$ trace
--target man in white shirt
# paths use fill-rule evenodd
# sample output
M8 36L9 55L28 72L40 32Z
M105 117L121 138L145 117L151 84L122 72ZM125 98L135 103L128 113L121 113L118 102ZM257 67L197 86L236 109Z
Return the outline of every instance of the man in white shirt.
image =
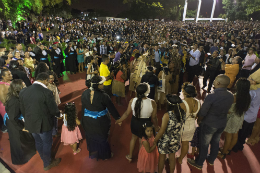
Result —
M196 76L194 75L198 75L199 69L199 60L201 53L198 49L198 44L196 43L194 43L193 48L189 53L191 54L189 56L190 58L188 72L188 80L189 82L193 82L193 78Z

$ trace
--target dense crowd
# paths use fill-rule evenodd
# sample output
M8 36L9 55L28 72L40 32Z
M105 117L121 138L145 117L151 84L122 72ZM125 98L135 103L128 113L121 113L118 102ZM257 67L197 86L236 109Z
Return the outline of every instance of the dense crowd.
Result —
M260 47L259 22L247 22L243 21L229 22L193 22L127 21L82 21L78 19L45 18L36 22L25 22L17 23L17 27L13 28L10 21L0 21L1 37L0 42L6 39L11 42L16 42L15 46L2 49L0 61L1 74L0 91L0 113L4 119L3 132L8 131L10 140L12 160L13 164L25 164L35 153L35 147L44 162L44 170L48 170L53 167L58 165L60 159L51 160L51 152L52 136L57 137L57 119L63 119L61 142L72 147L74 155L82 150L77 146L82 137L78 126L82 125L85 132L90 158L107 159L113 157L108 140L111 123L110 114L116 120L116 124L121 126L123 121L132 113L130 150L126 158L130 162L134 159L133 152L138 138L140 146L137 167L140 172L162 172L167 157L170 167L169 172L174 172L175 166L175 154L181 147L181 154L176 161L181 164L184 157L188 154L188 163L201 170L205 159L212 166L217 157L223 159L233 151L237 152L242 149L244 144L254 145L259 142L260 128L260 115L259 111L260 101L260 70L259 57ZM60 104L58 82L65 73L72 75L79 73L86 73L86 89L81 96L82 106L82 112L81 121L77 117L75 103L65 103L65 110L61 111L57 107ZM131 97L126 111L121 117L110 98L115 97L116 104L121 105L128 92ZM196 99L199 80L203 80L203 86L199 87L208 93L202 105L200 101ZM166 111L163 117L162 124L158 125L157 114L157 109ZM222 133L226 134L223 148L219 149L219 143ZM188 153L189 147L191 141L192 153ZM208 157L208 150L210 143L212 148ZM31 150L23 150L25 145Z

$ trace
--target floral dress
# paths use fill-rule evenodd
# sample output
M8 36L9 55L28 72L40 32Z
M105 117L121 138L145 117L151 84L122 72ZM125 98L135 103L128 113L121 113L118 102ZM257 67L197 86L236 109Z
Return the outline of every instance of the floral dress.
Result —
M169 116L169 120L167 126L167 128L161 139L158 142L158 150L160 154L165 154L176 153L180 148L180 140L181 136L180 132L184 122L183 116L182 114L181 120L179 123L178 121L175 114L171 111L168 112Z

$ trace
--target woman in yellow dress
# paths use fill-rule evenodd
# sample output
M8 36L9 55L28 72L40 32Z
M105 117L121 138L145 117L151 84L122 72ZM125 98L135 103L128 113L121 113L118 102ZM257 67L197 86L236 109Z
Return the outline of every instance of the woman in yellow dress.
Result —
M242 58L238 56L236 56L236 57L232 59L232 64L226 64L225 67L225 75L227 75L230 79L230 83L227 88L230 89L232 88L236 79L237 73L238 75L240 68L241 70L242 64Z
M30 57L30 53L29 52L25 52L24 63L26 68L27 66L28 70L29 68L31 73L34 72L35 68L34 66L35 62L35 60Z

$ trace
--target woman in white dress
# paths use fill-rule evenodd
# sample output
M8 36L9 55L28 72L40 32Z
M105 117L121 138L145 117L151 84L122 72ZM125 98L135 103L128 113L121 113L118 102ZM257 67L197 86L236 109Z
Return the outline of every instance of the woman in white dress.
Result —
M181 142L182 140L181 154L177 159L180 164L182 164L182 161L188 152L189 146L189 141L191 141L193 139L194 133L196 129L196 125L195 122L197 117L197 113L199 112L201 106L199 100L198 101L195 97L197 96L196 89L193 85L186 83L184 83L182 87L182 91L184 96L183 104L181 104L182 109L186 110L186 115L185 119L186 119L181 131ZM185 109L184 107L185 105Z

